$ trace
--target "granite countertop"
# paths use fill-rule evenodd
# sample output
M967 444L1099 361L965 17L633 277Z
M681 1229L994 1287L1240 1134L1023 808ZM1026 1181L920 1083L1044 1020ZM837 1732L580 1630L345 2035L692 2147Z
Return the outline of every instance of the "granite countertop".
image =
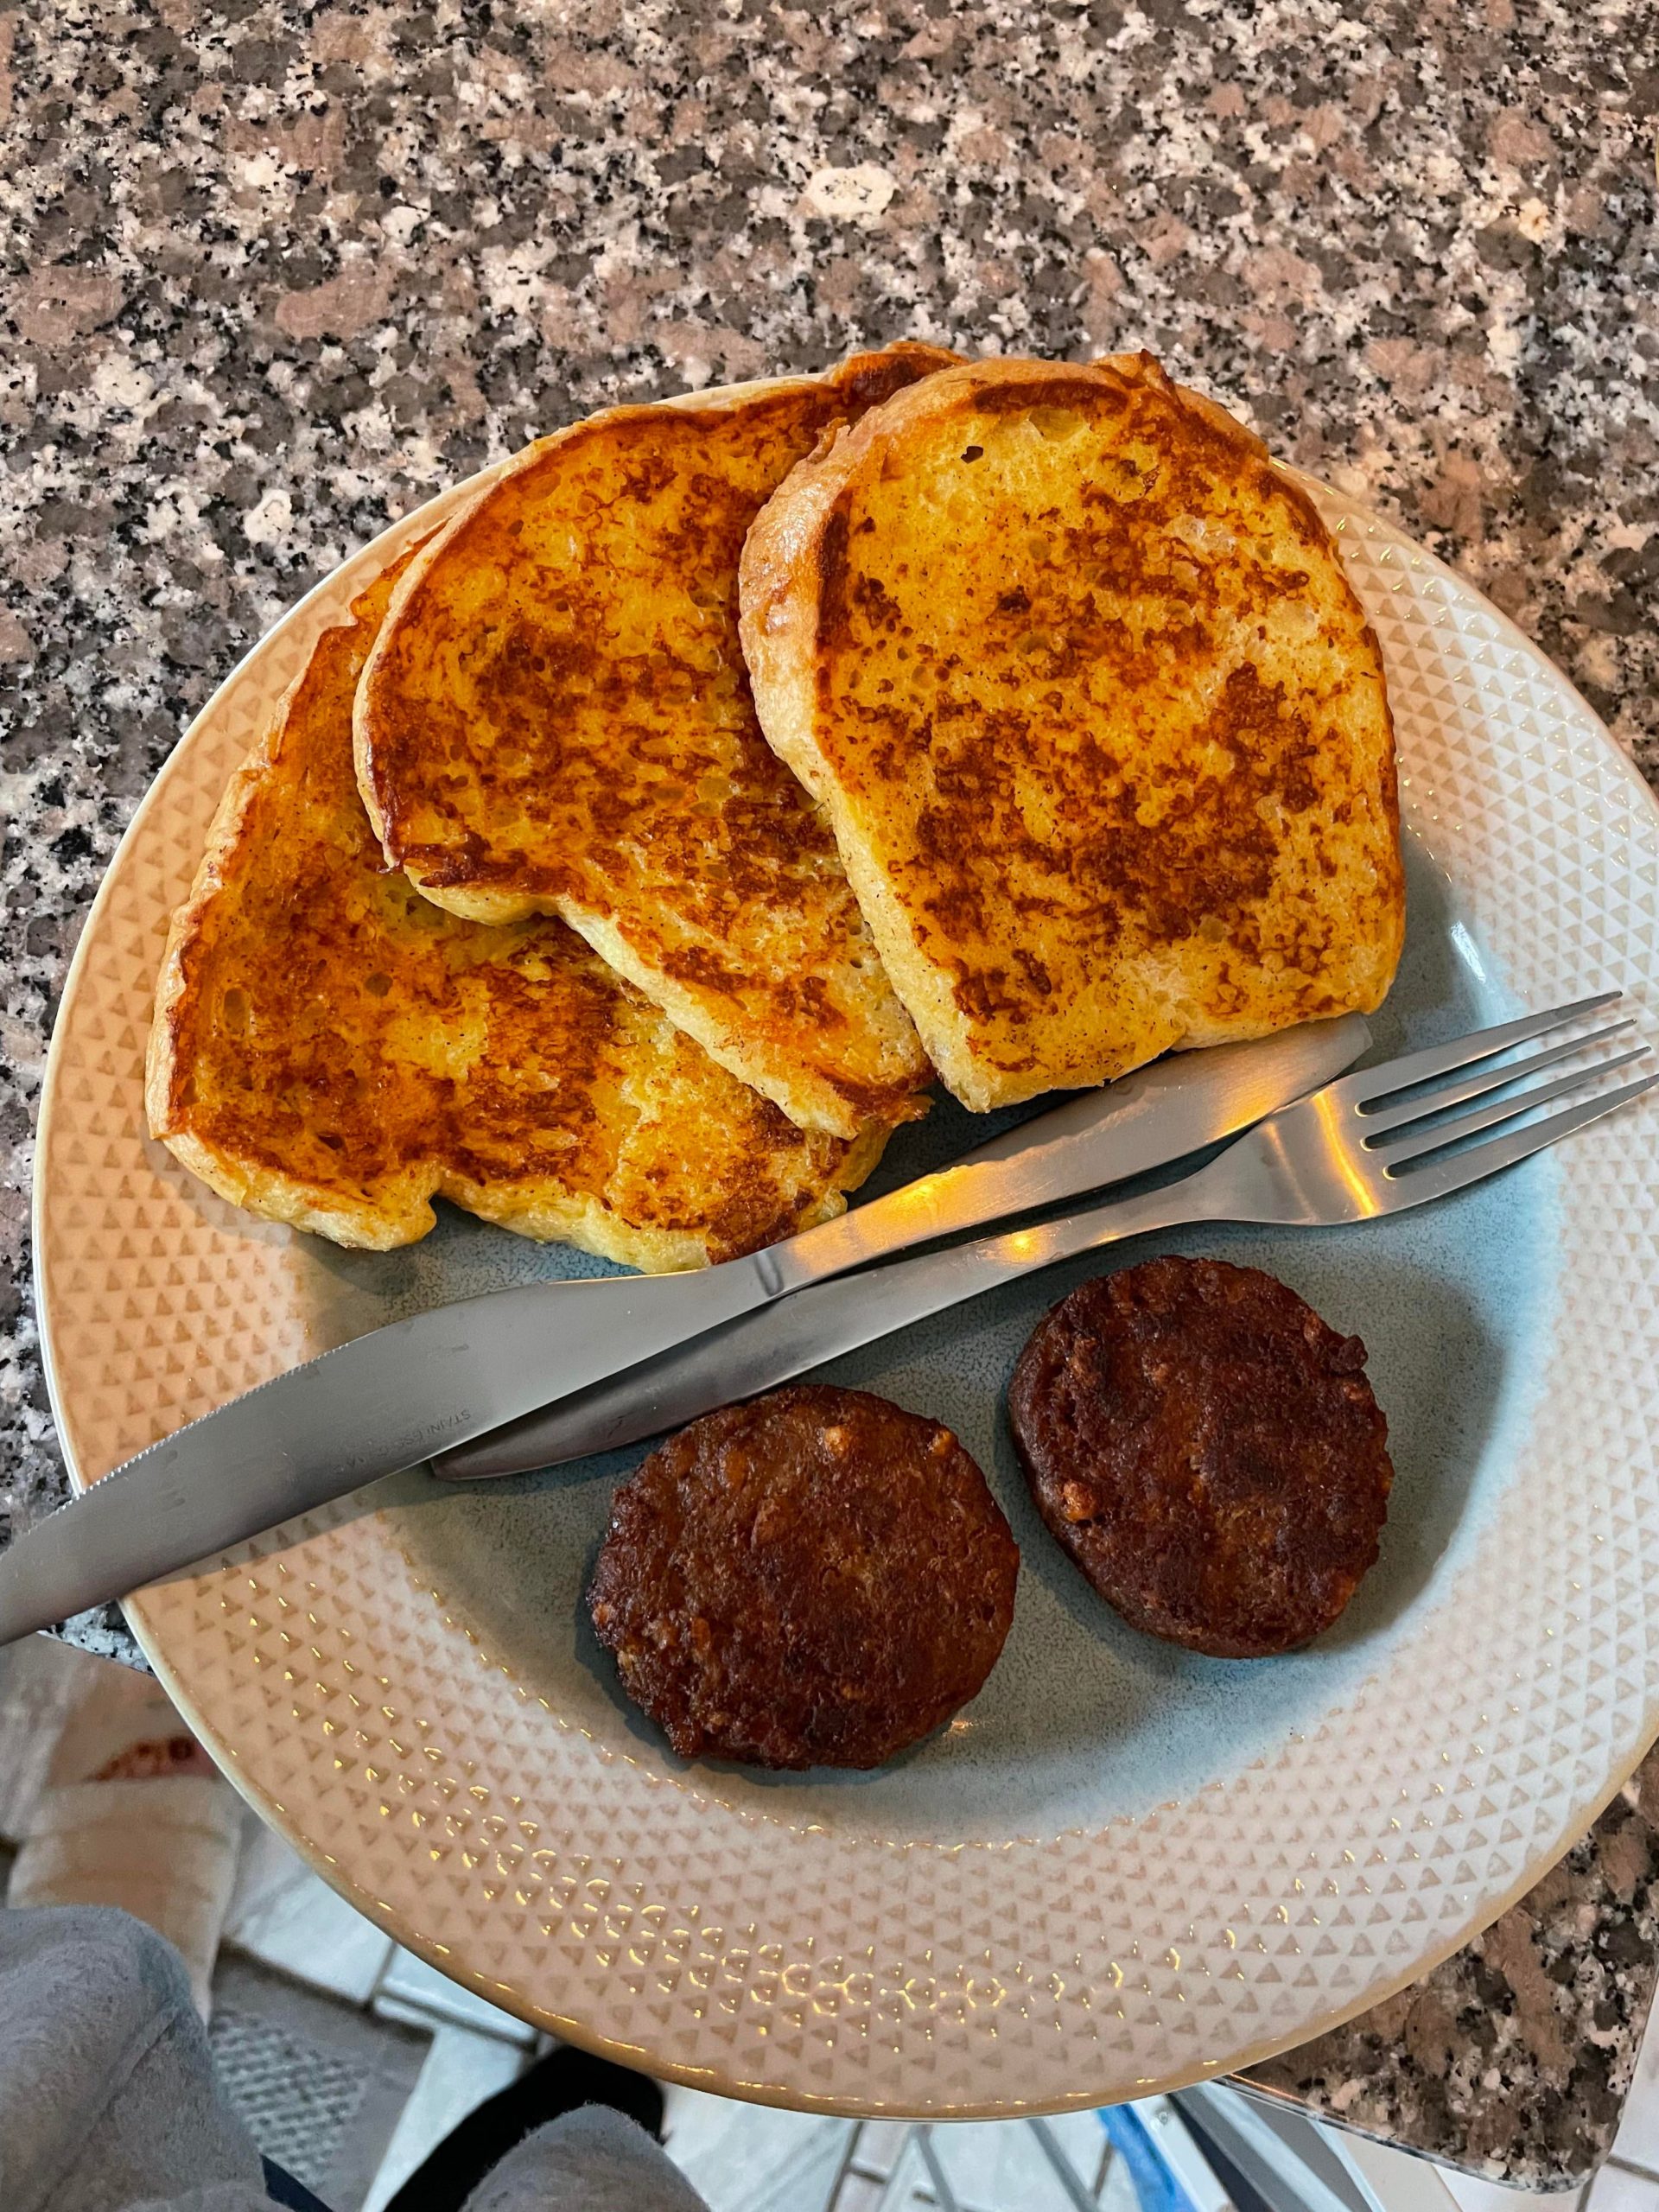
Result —
M1652 132L1659 47L1647 0L1392 0L1225 10L1209 0L877 0L831 11L729 0L340 6L32 0L0 16L0 931L6 1073L0 1077L0 1535L64 1494L29 1308L28 1213L32 1125L57 995L90 898L139 797L195 709L279 612L353 549L428 494L598 403L826 360L896 335L1069 356L1144 345L1255 423L1279 454L1368 499L1453 563L1541 642L1659 779L1659 296ZM1262 2082L1379 2134L1541 2188L1586 2172L1608 2145L1654 1981L1658 1758L1531 1897L1429 1980L1338 2032L1258 2070ZM113 1616L73 1626L79 1641L132 1655Z

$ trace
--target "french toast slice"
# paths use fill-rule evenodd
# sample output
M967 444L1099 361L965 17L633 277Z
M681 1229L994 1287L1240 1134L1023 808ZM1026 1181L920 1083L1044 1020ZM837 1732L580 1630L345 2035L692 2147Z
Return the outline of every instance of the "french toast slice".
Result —
M1393 737L1379 648L1315 508L1250 432L1141 353L1079 366L1007 359L957 366L898 394L793 472L756 520L741 559L741 636L760 722L777 753L822 802L885 967L944 1084L974 1110L1110 1079L1172 1047L1206 1046L1381 1002L1402 950L1403 904Z
M458 915L495 923L556 912L721 1064L806 1128L851 1138L871 1120L912 1117L931 1071L885 976L823 820L757 728L737 637L737 563L746 531L766 497L825 432L956 357L902 344L827 372L602 412L534 444L452 522L404 578L359 690L355 726L359 787L386 856L430 899Z
M385 866L355 789L351 712L358 677L398 577L386 571L353 603L351 622L329 628L222 800L193 890L174 918L160 982L146 1072L149 1128L188 1169L232 1204L348 1244L384 1250L420 1238L433 1226L435 1194L529 1237L561 1240L650 1272L692 1267L737 1255L836 1214L879 1156L888 1130L878 1123L852 1141L804 1132L713 1061L556 918L480 925L442 912Z

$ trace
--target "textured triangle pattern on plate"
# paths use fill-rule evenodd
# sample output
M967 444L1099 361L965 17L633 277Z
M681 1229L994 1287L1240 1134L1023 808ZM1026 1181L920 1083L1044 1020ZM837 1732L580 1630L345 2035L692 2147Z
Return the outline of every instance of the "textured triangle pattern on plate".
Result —
M393 1515L322 1514L139 1605L146 1642L218 1752L288 1834L397 1936L499 2002L707 2085L851 2108L952 2111L1102 2098L1241 2062L1354 2010L1437 1957L1511 1893L1633 1764L1659 1724L1659 1656L1643 1597L1659 1568L1659 1500L1651 1439L1659 1425L1659 1113L1645 1108L1580 1137L1557 1160L1567 1283L1510 1482L1454 1590L1420 1630L1409 1700L1371 1683L1247 1770L1109 1827L932 1847L790 1824L720 1798L717 1780L671 1770L624 1729L600 1741L517 1680L410 1566ZM201 1192L143 1133L140 1068L168 911L187 887L223 783L324 622L426 518L412 518L295 612L219 692L180 748L120 851L64 1001L41 1137L43 1315L66 1443L79 1480L374 1318L300 1236L248 1220ZM1647 974L1659 936L1659 817L1584 705L1493 608L1388 526L1319 490L1384 650L1400 739L1403 804L1519 998L1536 1005L1618 984L1650 1014Z

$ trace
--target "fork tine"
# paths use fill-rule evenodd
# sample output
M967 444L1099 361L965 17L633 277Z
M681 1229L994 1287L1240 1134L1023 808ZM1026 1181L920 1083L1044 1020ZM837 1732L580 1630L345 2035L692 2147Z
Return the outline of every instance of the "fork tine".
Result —
M1341 1079L1340 1090L1351 1101L1362 1105L1441 1075L1450 1074L1611 1004L1623 995L1616 990L1471 1033L1442 1046L1424 1048Z
M1478 1109L1422 1129L1408 1129L1397 1142L1376 1147L1379 1163L1389 1170L1501 1124L1585 1088L1586 1084L1647 1056L1649 1048L1644 1044L1587 1068L1579 1069Z
M1659 1074L1649 1074L1607 1093L1599 1095L1547 1118L1431 1166L1384 1178L1389 1198L1384 1211L1396 1211L1449 1194L1496 1173L1612 1112L1659 1084Z
M1430 1093L1360 1115L1364 1140L1369 1146L1372 1137L1459 1105L1528 1078L1550 1066L1635 1028L1634 1019L1623 1020L1497 1067L1483 1065L1478 1073L1461 1083L1443 1085ZM1582 1074L1596 1073L1596 1069L1586 1069Z

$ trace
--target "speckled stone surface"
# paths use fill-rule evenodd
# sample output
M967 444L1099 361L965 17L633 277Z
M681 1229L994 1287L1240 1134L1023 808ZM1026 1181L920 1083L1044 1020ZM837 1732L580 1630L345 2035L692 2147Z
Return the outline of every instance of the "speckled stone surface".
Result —
M1369 498L1470 575L1567 670L1651 776L1659 776L1654 582L1659 576L1659 270L1651 121L1659 89L1659 16L1635 0L1391 0L1362 11L1314 0L1227 8L1212 0L893 0L826 10L699 0L329 8L32 3L0 15L0 1535L63 1494L29 1312L27 1224L32 1122L57 993L92 893L135 804L190 715L283 607L391 518L482 462L603 401L826 360L854 346L907 334L981 350L1075 354L1143 344L1254 422L1281 454ZM1264 2070L1262 2078L1368 2129L1537 2187L1584 2172L1608 2145L1654 1979L1654 1764L1538 1892L1419 1989ZM77 1640L131 1655L118 1622L78 1624Z
M1548 2190L1582 2181L1610 2148L1653 1993L1656 1947L1659 1942L1659 1755L1653 1755L1590 1832L1525 1899L1429 1976L1339 2029L1251 2071L1246 2080L1346 2125L1505 2182Z

